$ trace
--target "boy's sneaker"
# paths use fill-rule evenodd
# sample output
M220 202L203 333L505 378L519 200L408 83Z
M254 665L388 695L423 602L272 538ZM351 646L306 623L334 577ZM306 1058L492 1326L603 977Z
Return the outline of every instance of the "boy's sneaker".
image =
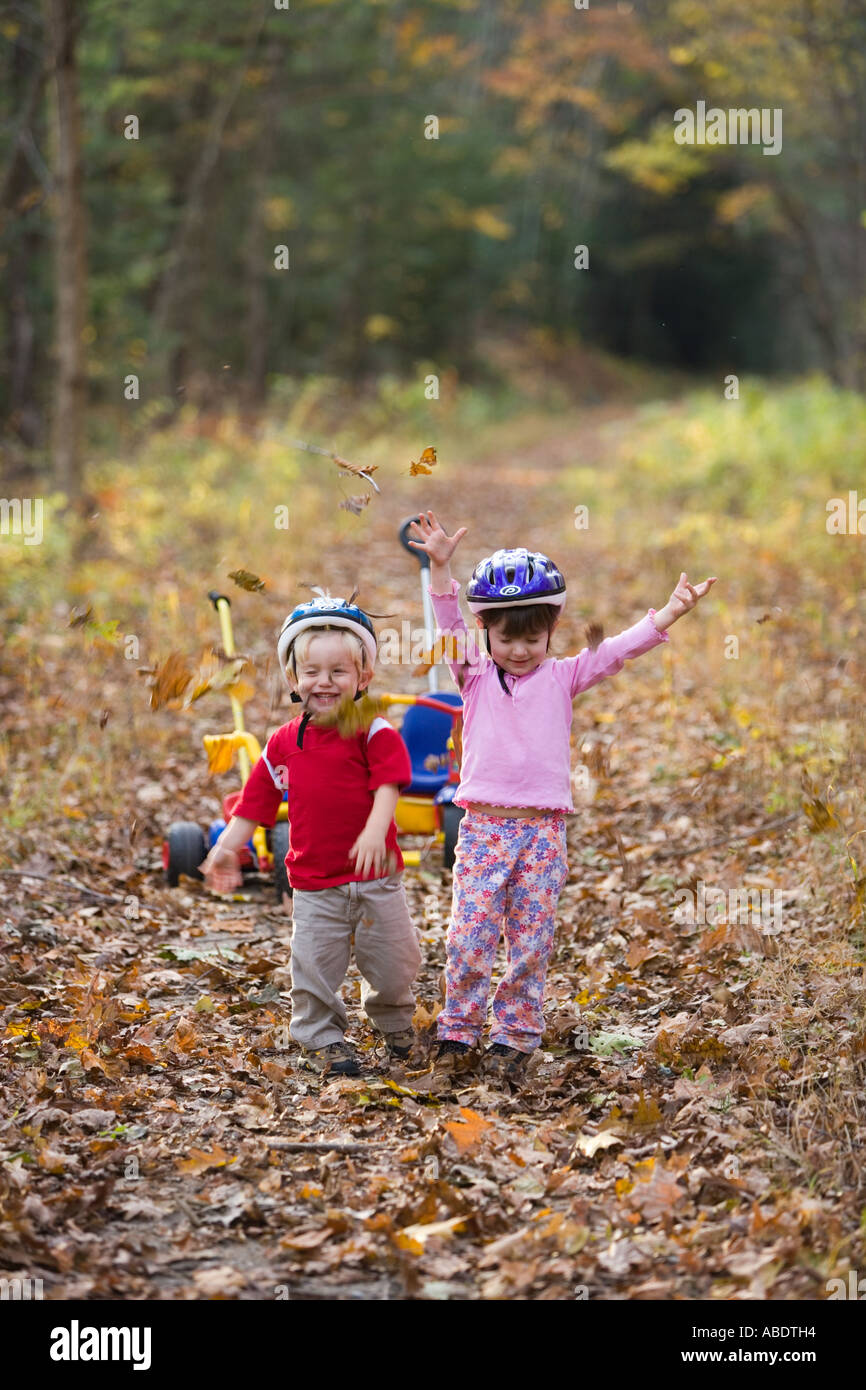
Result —
M472 1049L468 1044L455 1040L446 1039L439 1042L434 1065L442 1070L455 1070L460 1068L462 1059L467 1058Z
M335 1076L357 1076L362 1074L355 1049L344 1041L330 1044L318 1049L303 1049L299 1063L300 1068L308 1071Z
M524 1052L500 1043L491 1045L486 1051L484 1061L484 1070L487 1075L499 1076L512 1080L520 1078L525 1072L531 1053Z
M415 1034L412 1028L383 1035L390 1056L396 1060L404 1061L408 1059L415 1041Z

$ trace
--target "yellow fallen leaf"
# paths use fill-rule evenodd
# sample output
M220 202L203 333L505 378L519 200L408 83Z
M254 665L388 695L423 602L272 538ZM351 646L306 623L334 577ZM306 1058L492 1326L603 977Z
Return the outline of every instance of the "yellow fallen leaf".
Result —
M465 1152L479 1142L485 1131L492 1127L491 1122L473 1110L461 1107L460 1113L463 1117L463 1122L450 1121L445 1123L445 1127L453 1137L461 1153Z
M401 1248L406 1249L415 1254L422 1254L427 1240L435 1236L449 1236L465 1225L467 1218L458 1216L448 1220L425 1224L415 1224L401 1229L395 1235L395 1241Z

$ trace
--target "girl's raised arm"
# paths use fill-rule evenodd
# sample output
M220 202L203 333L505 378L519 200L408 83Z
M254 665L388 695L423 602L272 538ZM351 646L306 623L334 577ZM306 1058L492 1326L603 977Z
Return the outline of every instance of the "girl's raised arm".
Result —
M447 594L451 592L450 560L457 546L467 531L466 527L459 528L451 538L446 533L432 511L422 512L419 516L419 521L411 523L421 539L409 538L408 543L416 548L425 551L431 560L431 587L434 594Z
M688 580L685 572L681 572L680 578L666 605L654 615L654 622L657 629L662 632L695 606L701 598L703 598L716 581L716 577L711 577L694 586Z

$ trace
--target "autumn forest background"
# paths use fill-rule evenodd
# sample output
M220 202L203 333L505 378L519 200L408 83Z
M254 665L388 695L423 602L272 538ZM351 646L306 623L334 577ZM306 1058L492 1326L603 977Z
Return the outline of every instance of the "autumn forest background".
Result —
M306 0L293 4L22 2L0 5L0 939L0 1276L43 1279L46 1298L822 1300L866 1260L866 1194L857 1150L864 1141L866 850L863 629L866 621L866 4L861 0L650 0L570 6L559 0ZM669 641L574 703L575 806L542 1055L523 1090L439 1078L429 1068L450 900L450 875L428 846L405 880L424 950L413 1066L387 1067L364 1020L355 968L347 985L355 1034L371 1063L363 1081L304 1077L286 1040L291 921L262 883L224 900L193 878L166 886L160 848L170 821L212 819L239 772L208 773L201 735L231 726L212 589L231 596L245 721L260 739L291 716L274 649L283 616L317 584L358 600L385 624L422 623L417 564L396 542L399 524L421 506L469 530L454 570L463 584L477 558L506 543L541 549L558 560L570 588L556 653L579 650L591 621L613 634L665 602L681 571L719 583ZM676 143L674 113L698 104L782 112L782 146ZM701 885L773 894L774 913L682 924L675 906ZM379 670L378 690L423 691L416 659Z

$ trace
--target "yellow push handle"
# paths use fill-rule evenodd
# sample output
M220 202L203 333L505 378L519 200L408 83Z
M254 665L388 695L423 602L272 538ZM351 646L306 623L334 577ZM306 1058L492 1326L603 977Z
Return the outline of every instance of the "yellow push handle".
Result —
M218 614L220 625L223 649L227 656L232 657L236 655L233 636L229 598L212 590L209 596ZM230 695L230 700L235 731L247 739L253 737L246 734L241 704L234 695ZM243 784L248 779L251 769L249 745L241 742L237 747L239 765ZM256 751L255 760L261 755L258 743L253 739ZM207 735L204 742L207 749Z
M237 730L231 734L203 735L203 742L208 758L208 769L211 774L228 772L234 761L235 752L238 753L239 762L246 761L247 777L251 763L255 763L261 755L260 745L254 735L244 730Z

